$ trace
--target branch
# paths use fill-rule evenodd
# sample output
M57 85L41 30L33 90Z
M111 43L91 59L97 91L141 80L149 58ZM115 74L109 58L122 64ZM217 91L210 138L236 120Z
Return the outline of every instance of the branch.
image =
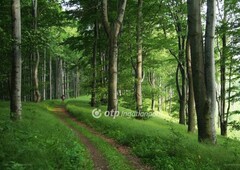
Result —
M110 35L110 26L108 18L108 0L102 0L102 8L103 22L104 27L106 32L109 37Z
M182 70L186 70L185 69L183 65L179 59L173 52L171 49L168 49L172 56L173 54L174 57L177 61Z
M116 30L115 35L117 36L119 34L120 28L122 24L123 20L126 7L127 0L123 0L123 1L120 8L118 13L118 17L116 23L114 23L120 25L114 28L116 29L115 32Z

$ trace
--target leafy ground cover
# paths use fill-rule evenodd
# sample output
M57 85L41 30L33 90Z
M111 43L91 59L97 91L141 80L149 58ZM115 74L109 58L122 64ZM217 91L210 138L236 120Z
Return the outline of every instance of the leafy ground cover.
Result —
M120 143L128 146L132 148L132 152L139 157L146 163L158 169L240 169L240 154L239 141L218 136L218 143L216 146L201 144L197 143L197 134L190 134L186 132L186 127L157 117L144 120L137 120L130 117L116 117L115 119L112 117L106 117L103 115L97 119L92 116L92 110L94 109L89 106L89 97L81 97L80 99L72 100L68 100L66 103L66 107L69 112L81 121L82 121L94 128L103 134L115 139ZM98 108L103 114L106 109L106 107L102 106ZM129 111L128 109L120 108L121 111Z
M25 169L29 170L42 169L64 169L68 170L81 169L93 169L93 163L84 145L80 143L72 131L59 121L47 108L47 104L45 103L38 104L30 103L23 103L23 119L18 122L12 122L9 118L9 103L5 102L0 102L0 169L19 170Z

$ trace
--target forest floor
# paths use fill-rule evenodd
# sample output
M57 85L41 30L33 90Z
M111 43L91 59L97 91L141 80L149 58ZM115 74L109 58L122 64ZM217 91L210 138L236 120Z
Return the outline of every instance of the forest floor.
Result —
M68 99L64 103L59 100L52 100L39 103L23 102L23 117L21 121L17 122L12 122L9 118L9 102L4 101L0 101L0 169L15 169L19 170L28 169L82 169L91 170L95 169L118 170L151 169L177 169L181 170L190 169L199 169L208 170L213 169L240 170L240 154L239 141L234 139L218 136L218 141L216 146L202 144L197 142L197 133L187 133L187 127L159 117L152 117L142 120L138 120L133 117L123 115L113 118L103 114L108 107L102 105L97 108L102 114L99 118L94 117L93 112L96 108L91 107L89 104L90 99L89 96L83 96L76 99ZM122 112L131 112L133 111L120 105L118 109Z
M110 169L109 166L108 161L94 143L78 129L74 125L69 122L69 120L82 128L84 128L93 135L97 137L98 138L100 138L116 149L119 153L123 155L128 161L129 166L133 168L133 169L144 170L148 170L152 169L151 167L143 164L139 158L132 154L130 148L126 146L121 145L114 140L106 136L105 136L91 127L85 124L85 123L78 120L74 117L68 113L68 112L63 105L58 105L52 110L61 121L68 127L78 136L80 140L86 147L89 152L94 164L94 169L99 170L106 170Z

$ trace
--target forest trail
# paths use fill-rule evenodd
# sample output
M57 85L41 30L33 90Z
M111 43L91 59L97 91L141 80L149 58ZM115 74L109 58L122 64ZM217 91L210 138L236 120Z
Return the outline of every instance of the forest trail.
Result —
M92 144L90 140L81 133L75 128L67 122L67 117L70 117L66 110L63 106L59 106L53 109L54 113L61 119L64 124L75 132L75 133L79 138L81 142L85 145L89 152L94 164L94 169L97 170L108 170L108 164L106 160L104 158L100 151Z
M127 159L129 163L134 169L143 170L151 170L152 168L143 164L135 155L131 154L130 148L127 147L119 144L115 141L114 140L103 135L95 130L84 123L78 120L74 117L68 113L64 106L60 105L60 106L55 107L53 111L62 121L62 122L76 133L80 140L87 148L88 149L92 159L94 163L94 166L95 170L107 170L109 169L107 161L97 147L92 144L92 142L77 129L67 122L67 119L71 119L71 121L75 122L77 125L86 129L95 136L100 138L107 142L108 144L113 146L120 153L127 158Z

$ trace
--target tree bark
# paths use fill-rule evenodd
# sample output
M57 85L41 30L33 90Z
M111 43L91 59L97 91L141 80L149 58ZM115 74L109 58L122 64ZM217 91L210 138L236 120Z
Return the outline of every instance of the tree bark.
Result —
M195 128L196 123L195 120L195 114L194 103L195 105L194 98L193 81L192 74L191 59L190 46L189 42L187 42L186 47L186 53L187 67L188 83L188 114L188 132L195 132L196 129Z
M50 54L49 59L49 98L51 101L53 97L52 92L53 88L52 90L52 58Z
M215 144L216 142L215 119L214 120L216 99L215 96L215 77L214 62L213 45L214 31L215 5L215 0L207 0L207 21L205 42L206 46L205 50L206 52L206 57L204 57L203 48L203 42L201 22L201 0L188 0L188 18L189 34L191 50L192 59L192 63L193 79L195 100L196 106L198 125L198 138L199 142L202 142Z
M44 53L43 66L43 74L42 72L43 76L43 100L46 100L46 57L47 53L46 49L44 49Z
M20 120L21 118L22 105L21 100L21 78L22 74L21 55L21 47L20 49L21 41L21 15L20 0L12 0L12 30L13 28L12 35L13 40L12 57L12 65L11 84L11 91L10 110L10 118L15 121L16 120Z
M220 55L220 72L221 76L220 81L221 85L220 98L220 114L219 112L220 119L220 123L221 135L223 136L227 136L227 126L228 122L226 112L226 99L225 101L226 95L226 65L225 67L226 63L227 53L226 54L227 43L226 30L227 28L226 17L225 0L224 3L223 8L224 12L222 29L223 33L221 38L222 40L222 52Z
M106 34L107 34L109 42L109 48L110 46L109 53L109 73L108 92L108 111L109 111L114 114L118 109L117 86L117 69L118 49L118 37L123 20L126 6L127 0L123 0L119 10L117 18L115 22L111 24L113 26L110 26L110 23L108 17L108 0L102 0L102 4L103 22L104 26Z
M61 95L65 95L65 81L64 83L65 78L64 80L65 74L65 65L64 67L65 63L62 58L60 62L60 67L61 81Z
M96 83L97 75L97 60L98 44L98 22L96 18L94 29L94 39L93 52L92 65L93 73L92 82L92 86L91 107L95 107L96 105L96 85L97 81Z
M158 96L158 111L160 112L161 111L162 103L162 101L161 103L162 99L161 96Z
M41 96L39 90L39 84L38 75L38 71L40 59L39 52L37 48L36 53L34 51L34 57L36 60L35 59L35 64L33 74L34 74L33 76L34 92L34 101L36 102L40 102L41 98Z
M38 71L38 70L40 59L39 51L37 46L34 47L33 58L37 60L35 60L35 64L33 74L34 74L33 77L34 93L34 101L36 102L40 102L41 98L41 95L39 89ZM37 16L38 2L37 0L33 0L32 2L33 6L33 26L35 33L37 30Z
M80 72L78 66L76 70L75 84L75 97L79 97L80 93L79 86L80 82L79 78L80 76Z
M149 74L148 77L148 81L151 87L152 87L151 98L151 110L154 111L155 109L155 93L156 83L155 72L152 70L150 70L148 74Z
M216 16L215 12L216 4L216 0L208 0L207 3L207 18L206 23L205 44L205 74L207 98L207 103L209 104L208 111L209 112L205 119L207 123L208 121L207 132L211 134L210 137L213 143L217 142L216 141L215 122L216 101L216 90L215 83L216 85L215 76L215 65L214 50L214 46L215 26L215 16Z
M138 6L137 23L137 59L136 78L135 82L136 80L136 105L137 117L141 117L142 107L142 71L142 64L143 60L142 59L142 45L143 41L142 36L142 24L143 16L142 12L143 4L143 0L138 0Z

